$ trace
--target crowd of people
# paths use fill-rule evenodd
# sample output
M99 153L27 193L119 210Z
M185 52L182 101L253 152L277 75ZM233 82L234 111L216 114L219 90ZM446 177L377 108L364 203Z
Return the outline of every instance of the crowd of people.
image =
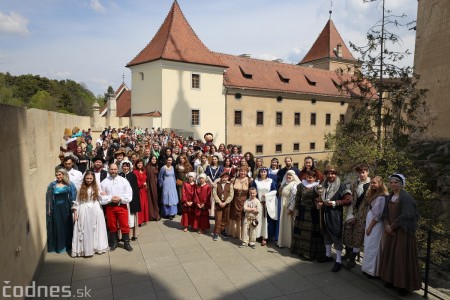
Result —
M140 227L152 221L158 221L163 217L173 222L176 215L181 215L180 227L184 232L193 231L202 234L209 233L211 218L215 224L210 233L214 241L236 238L240 239L240 247L256 247L258 243L263 247L270 243L281 248L285 247L306 260L316 260L321 263L334 262L331 272L339 272L341 268L352 269L356 264L356 259L364 248L362 271L370 279L382 278L388 286L397 287L401 295L421 288L416 249L416 232L418 217L415 199L404 189L406 181L402 174L394 174L388 178L390 194L382 177L369 178L369 167L363 163L355 167L356 180L349 185L341 181L338 169L329 164L322 172L316 168L314 159L309 156L305 158L301 169L294 167L291 157L285 157L283 169L275 157L266 168L263 159L249 152L242 154L238 145L214 145L212 133L204 134L204 141L185 138L163 130L127 128L120 129L105 128L94 146L90 130L66 129L60 157L62 163L55 168L55 180L47 188L47 227L49 252L69 252L73 256L89 256L115 250L122 240L124 250L133 251L130 241L138 239ZM335 259L331 250L334 244Z

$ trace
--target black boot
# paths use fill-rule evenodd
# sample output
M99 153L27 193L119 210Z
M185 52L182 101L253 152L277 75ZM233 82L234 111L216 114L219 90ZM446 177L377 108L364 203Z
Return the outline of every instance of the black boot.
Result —
M118 232L110 232L111 243L110 244L110 251L114 251L118 246Z
M345 249L345 255L343 255L341 259L344 261L344 260L348 260L350 256L350 255L353 251L353 248L351 247L346 246Z
M133 250L133 249L130 244L129 234L123 234L122 237L124 238L122 238L124 242L124 249L130 252L134 251Z
M356 258L357 253L351 252L349 255L348 261L346 265L346 269L349 270L350 270L356 266L355 258Z

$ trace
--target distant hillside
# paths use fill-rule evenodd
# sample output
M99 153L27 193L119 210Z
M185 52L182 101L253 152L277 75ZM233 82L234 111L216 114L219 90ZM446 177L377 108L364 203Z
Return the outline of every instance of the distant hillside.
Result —
M80 115L90 115L92 105L96 99L93 93L87 89L84 85L69 79L65 80L54 80L30 74L26 75L14 76L8 73L0 73L0 103L3 103L18 106L25 106L29 108L36 108Z

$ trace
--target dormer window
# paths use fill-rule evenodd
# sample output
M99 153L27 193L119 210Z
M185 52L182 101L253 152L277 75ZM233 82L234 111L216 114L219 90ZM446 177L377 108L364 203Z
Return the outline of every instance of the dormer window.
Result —
M336 53L337 57L342 58L342 45L340 44L338 44L336 49Z
M280 79L283 83L289 83L289 79L290 80L287 76L283 74L279 71L277 71L277 73Z
M336 88L341 91L342 89L342 85L338 83L333 79L331 79Z
M239 68L241 72L244 77L244 78L251 79L252 79L252 75L253 76L249 71L244 69L243 67L239 66Z
M309 85L312 86L316 86L316 81L310 76L306 76L305 74L305 78Z

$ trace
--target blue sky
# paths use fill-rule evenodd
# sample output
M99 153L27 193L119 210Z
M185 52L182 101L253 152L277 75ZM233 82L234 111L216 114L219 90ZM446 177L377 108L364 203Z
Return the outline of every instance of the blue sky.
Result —
M174 0L0 0L0 72L9 72L14 75L35 74L55 79L71 79L84 84L97 95L104 93L109 85L117 88L122 81L122 74L125 74L125 82L131 89L130 70L124 66L147 45L159 28ZM312 45L329 18L330 0L179 0L180 7L196 33L209 49L218 52L233 54L250 53L254 58L271 59L280 58L289 63L296 63L301 60ZM332 4L332 19L347 44L351 41L359 46L365 44L365 33L381 16L380 3L365 3L361 0L334 0ZM417 0L386 0L387 8L398 14L406 13L408 20L415 20L417 13ZM402 48L414 52L415 30L401 30L397 32L403 40ZM404 63L410 66L414 63L411 55Z

